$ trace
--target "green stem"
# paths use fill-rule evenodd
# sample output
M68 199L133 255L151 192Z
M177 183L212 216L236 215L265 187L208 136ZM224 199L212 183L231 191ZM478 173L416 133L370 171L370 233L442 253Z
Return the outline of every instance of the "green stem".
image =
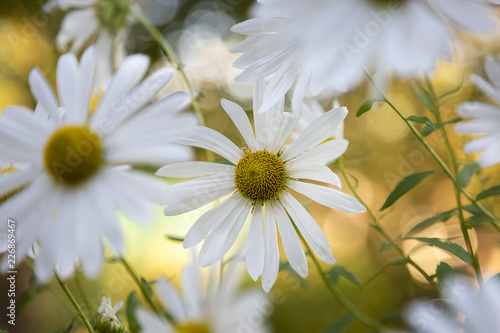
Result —
M494 216L490 211L471 196L465 189L460 187L458 182L450 169L437 153L430 145L411 122L407 120L400 110L396 107L381 88L377 84L374 80L371 74L366 70L365 71L366 75L372 84L379 93L384 100L398 115L405 123L410 129L417 138L424 146L429 152L440 166L445 174L449 177L455 187L460 189L460 192L464 194L466 198L484 214L491 219L491 224L500 232L500 225L496 222L500 220Z
M461 229L467 249L471 255L472 259L472 265L474 268L478 282L482 284L483 281L479 262L477 254L474 251L463 212L463 206L461 200L462 187L459 181L454 182L455 198L457 205L457 211ZM458 178L459 169L456 156L450 142L444 126L439 126L439 130L449 157L454 173L454 179ZM439 108L439 101L436 95L429 77L425 74L425 79L430 91L431 97L436 108L431 111L434 115L438 124L442 124L442 120Z
M89 312L93 312L93 310L90 304L82 286L80 279L81 274L80 270L75 269L75 279L76 285L84 301L84 303L87 308Z
M359 320L369 327L373 329L377 332L381 332L384 331L385 327L362 311L341 292L338 287L330 283L328 278L326 274L322 268L318 260L315 256L310 247L306 241L303 236L299 231L293 220L292 219L292 223L303 243L306 248L307 252L306 252L312 260L323 282L327 288L334 297L339 303L344 308L351 313Z
M145 27L157 43L168 60L177 70L180 74L181 79L186 89L189 93L191 97L191 108L198 118L201 126L205 126L205 121L198 102L198 96L194 92L187 76L183 68L182 62L170 44L157 27L153 24L140 12L132 10L132 15ZM207 161L214 161L214 156L211 151L205 150Z
M155 312L157 314L161 317L163 317L163 315L153 301L153 300L144 286L141 282L138 276L126 260L125 258L119 258L120 261L123 265L125 269L132 278L141 291L142 294L146 301Z
M374 229L378 231L395 250L405 259L407 263L414 267L428 282L431 286L438 290L438 286L431 277L427 274L423 268L414 261L410 256L405 254L403 250L392 238L387 232L381 224L380 221L366 203L360 196L350 180L348 175L345 169L342 156L337 161L337 165L342 174L345 181L351 191L358 200L361 203L365 206L368 214L372 220Z
M76 301L71 292L64 281L62 281L58 274L54 270L54 274L56 278L56 279L75 309L87 328L89 333L94 333L94 330L91 324Z

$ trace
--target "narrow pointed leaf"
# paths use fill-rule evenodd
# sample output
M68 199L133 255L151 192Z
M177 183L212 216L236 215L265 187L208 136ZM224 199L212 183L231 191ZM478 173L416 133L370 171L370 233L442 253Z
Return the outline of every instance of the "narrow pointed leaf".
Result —
M500 185L497 185L490 188L479 193L476 198L477 200L481 200L492 196L500 195Z
M472 258L470 254L461 246L455 243L450 242L441 240L436 238L423 238L416 237L407 239L412 239L420 241L427 244L427 245L436 247L446 251L454 255L462 260L468 264L472 264Z
M353 321L355 319L354 315L350 314L347 314L337 320L324 331L324 333L341 333L345 331Z
M415 226L407 233L405 237L413 236L415 234L421 231L422 231L438 222L445 222L449 220L454 214L456 210L455 207L454 209L438 214L423 221L419 223Z
M367 101L360 106L356 113L356 117L359 117L370 110L372 107L374 103L384 101L383 97L379 97L381 96L377 97L376 97Z
M393 204L400 198L418 184L424 179L430 175L437 173L442 171L440 170L433 170L431 171L427 171L410 175L402 179L396 187L390 194L380 210L381 211L385 210Z
M332 267L328 273L329 280L333 283L338 284L340 277L343 277L347 279L353 283L361 287L362 287L362 285L358 279L353 273L349 271L343 266L335 265L337 266Z

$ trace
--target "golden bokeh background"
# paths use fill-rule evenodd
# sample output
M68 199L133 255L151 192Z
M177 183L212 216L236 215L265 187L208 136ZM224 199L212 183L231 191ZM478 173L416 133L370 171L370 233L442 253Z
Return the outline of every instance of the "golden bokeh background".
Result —
M344 157L347 171L359 180L358 191L394 239L427 218L456 206L452 184L443 174L432 175L385 212L377 212L390 192L403 177L416 172L437 169L438 165L389 106L376 104L371 111L357 119L355 115L357 108L375 94L368 81L357 89L337 99L350 111L345 123L345 138L351 142ZM307 207L326 234L338 263L354 273L363 284L379 273L369 284L361 288L345 280L341 280L341 288L357 305L375 318L386 317L388 325L401 326L400 313L410 301L416 298L436 298L436 294L416 271L406 266L391 266L380 272L385 265L400 257L394 250L380 251L384 240L371 226L368 214L345 214L312 202ZM186 1L174 19L161 26L186 64L186 71L195 89L204 93L200 101L208 126L226 135L240 146L244 143L229 118L222 110L219 101L224 97L239 103L251 112L251 87L236 84L233 80L238 71L231 64L238 57L227 50L242 38L211 27L209 23L220 22L221 16L211 21L207 18L210 11L223 14L228 26L244 19L250 1L243 1L227 10L232 1L217 1L218 6L198 1ZM9 105L18 105L34 108L35 104L29 90L28 79L31 68L38 67L54 85L56 64L59 54L54 45L54 40L64 13L47 14L39 10L44 1L29 1L3 0L0 6L0 110ZM166 239L165 235L183 236L199 215L209 207L175 217L163 217L161 206L157 208L157 218L145 227L122 218L126 237L126 256L138 272L149 281L163 275L178 282L179 273L189 260L189 255L180 242ZM270 320L276 333L322 332L335 320L347 314L325 290L311 261L305 287L288 272L282 270L270 295L276 307ZM444 121L456 117L456 106L462 101L487 99L476 91L470 80L471 73L483 74L482 65L484 57L489 54L496 55L500 50L498 40L475 40L462 35L466 46L458 51L456 58L449 62L441 62L430 78L438 93L461 87L459 91L448 97L441 109ZM72 308L57 285L52 280L18 316L14 332L60 332L71 318ZM119 264L106 263L99 279L90 281L80 274L68 284L83 305L83 298L79 288L84 291L89 304L82 306L89 316L94 316L103 296L110 297L114 303L125 298L137 287ZM486 226L471 233L486 278L500 271L499 236ZM416 241L406 240L401 242L403 249L432 276L441 260L456 268L471 272L461 261L436 248L419 247ZM425 115L431 117L412 92L412 82L392 80L387 93L405 115ZM449 239L464 246L457 217L421 232L421 236ZM127 45L128 51L148 53L157 61L155 67L165 63L154 43L138 28L133 30L132 41ZM500 167L484 169L474 177L468 188L473 195L500 182ZM468 137L456 135L451 124L447 129L461 166L472 163L476 156L466 155L461 150ZM28 287L33 274L27 264L21 264L18 275L18 298ZM433 147L445 160L447 155L438 131L427 137ZM500 216L500 202L497 196L483 201L496 215ZM165 94L182 88L179 82L173 82L166 88ZM356 322L347 332L363 332L367 328ZM244 288L261 287L245 276ZM7 302L6 293L2 292L0 298L3 309ZM331 105L331 98L321 101L326 106ZM0 329L7 325L2 315ZM195 19L203 16L205 21L200 24ZM240 245L245 237L244 232L239 239ZM282 263L287 259L282 251ZM343 191L351 193L345 185ZM197 154L203 160L202 151ZM423 77L416 80L423 83Z

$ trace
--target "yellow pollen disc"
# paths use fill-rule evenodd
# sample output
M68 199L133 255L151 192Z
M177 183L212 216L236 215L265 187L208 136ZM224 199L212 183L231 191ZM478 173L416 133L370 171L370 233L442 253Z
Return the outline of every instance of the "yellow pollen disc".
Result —
M69 185L76 184L86 180L94 174L102 163L102 149L99 137L84 126L67 126L56 130L48 140L44 152L44 158L45 166L50 174L57 180L62 183Z
M179 333L210 333L209 329L204 325L203 324L193 323L186 323L188 324L184 324L176 326L176 332Z
M19 188L20 189L16 189L11 192L8 193L3 196L0 197L0 204L2 203L13 196L18 193L21 189ZM19 171L21 169L14 167L7 167L3 169L0 168L0 174L3 174L11 172Z
M284 165L279 157L266 151L248 152L238 163L235 172L235 185L239 192L246 198L253 201L259 200L262 201L267 201L273 198L283 189L286 177L286 173Z

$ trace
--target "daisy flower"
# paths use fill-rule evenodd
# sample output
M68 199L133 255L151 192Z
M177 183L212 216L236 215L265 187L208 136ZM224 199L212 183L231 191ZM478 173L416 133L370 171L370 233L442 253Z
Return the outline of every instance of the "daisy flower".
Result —
M483 152L476 162L484 167L490 167L500 163L500 107L494 105L478 102L467 102L460 105L458 109L459 114L466 118L471 119L458 125L455 128L457 132L468 134L485 134L470 141L465 145L464 150L468 153L474 153ZM495 102L500 104L500 59L495 59L488 57L485 63L485 70L490 82L478 76L474 75L473 80L479 89Z
M103 258L103 238L107 239L119 254L124 247L121 229L113 209L119 209L134 221L148 221L154 216L149 202L157 202L163 192L158 182L131 166L155 166L192 159L191 149L171 142L172 136L196 123L194 116L180 114L189 104L189 94L177 92L155 103L149 103L171 78L174 72L167 69L157 71L141 82L149 66L149 58L141 54L127 57L113 77L107 90L94 110L89 110L90 99L94 68L94 53L91 47L83 55L79 65L74 55L69 53L60 57L57 68L57 82L60 104L42 73L34 68L30 75L30 86L37 103L36 112L20 107L5 107L0 118L0 155L4 159L29 166L24 169L0 174L0 197L20 188L23 189L0 205L0 218L4 221L11 218L17 221L16 232L18 263L36 241L40 246L35 261L35 271L39 279L47 280L56 266L61 273L69 270L78 259L88 277L95 277L99 272ZM0 237L0 252L7 249L6 237ZM5 235L7 226L3 222L0 232ZM1 268L6 269L6 255Z
M57 8L64 10L70 10L64 18L59 32L56 38L56 46L60 52L67 52L71 43L71 52L78 53L91 41L95 44L96 62L97 69L94 81L94 93L98 94L107 87L115 67L115 63L121 63L121 55L125 52L124 45L129 26L134 20L130 10L139 10L134 0L52 0L44 5L45 11L51 11Z
M289 146L284 146L285 140L296 126L298 118L295 114L283 112L283 103L279 103L266 112L254 112L255 134L244 110L236 104L224 99L222 106L236 126L247 144L246 148L241 149L220 133L206 127L195 127L183 133L176 142L211 150L228 160L230 164L199 162L189 162L168 165L158 170L157 175L168 177L197 177L169 187L166 192L170 203L165 210L167 217L187 212L229 195L224 201L201 216L189 230L184 241L184 248L193 247L208 235L200 251L199 262L201 266L209 266L221 259L234 243L250 212L251 220L246 249L246 262L249 273L255 281L261 274L263 289L269 291L277 278L279 267L278 234L279 230L287 258L293 268L302 276L308 276L307 262L296 228L319 258L330 264L336 263L329 244L320 228L302 205L291 195L290 190L298 192L321 204L344 212L357 213L365 211L365 207L352 197L326 185L331 184L340 188L340 179L325 165L341 155L347 149L348 141L340 138L324 142L342 122L348 111L344 108L338 108L325 113L314 121ZM254 110L258 110L262 103L266 84L259 80L254 93ZM318 181L326 184L320 185L300 180Z
M314 96L324 93L344 92L356 86L364 77L364 67L371 69L376 67L383 82L389 73L404 78L433 70L438 59L452 57L451 41L455 41L455 31L459 30L475 34L496 33L497 18L491 5L485 0L310 0L261 0L255 18L233 26L232 31L250 36L231 50L243 54L235 61L234 66L244 70L236 79L239 83L253 83L260 79L272 76L265 95L264 109L270 108L296 82L294 90L294 108L298 107L307 91ZM498 4L496 0L488 1Z
M500 312L500 282L497 277L491 279L477 291L477 288L469 281L461 277L453 277L446 282L445 287L442 293L445 301L450 307L450 312L432 302L416 303L409 307L407 315L407 323L418 333L486 333L497 332L500 325L500 318L498 315Z
M147 309L141 308L137 310L137 319L143 333L227 333L234 332L265 333L270 332L266 320L272 310L272 303L262 291L248 290L239 294L237 288L241 281L240 266L235 260L226 268L223 280L216 289L213 282L217 280L212 273L205 289L202 285L201 272L196 262L195 255L192 264L183 271L181 280L182 288L182 293L178 292L170 282L163 278L159 279L156 284L157 295L162 305L172 317L175 327Z

